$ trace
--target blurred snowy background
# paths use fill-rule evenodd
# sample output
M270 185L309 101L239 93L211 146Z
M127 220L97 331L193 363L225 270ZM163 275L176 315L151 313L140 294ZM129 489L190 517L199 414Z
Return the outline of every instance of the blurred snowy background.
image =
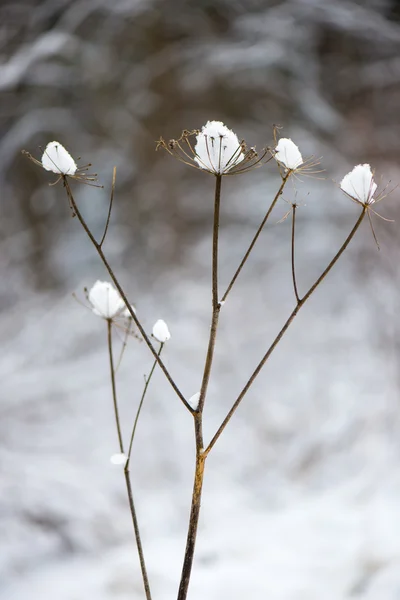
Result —
M0 5L0 337L0 600L132 600L144 597L121 469L110 464L109 457L118 450L110 396L104 324L70 297L106 274L78 223L71 218L62 186L48 187L52 177L21 156L22 147L40 157L40 147L55 138L97 170L106 190L75 185L76 197L96 234L101 231L105 219L113 164L118 168L116 202L105 250L148 331L158 317L168 322L172 335L164 356L187 398L198 391L210 319L210 255L213 179L174 161L164 152L155 153L155 139L177 137L183 128L198 128L209 119L220 119L258 149L272 142L271 125L278 122L306 155L322 156L327 180L297 183L298 196L307 205L298 212L298 269L300 289L304 291L325 266L354 224L358 211L333 185L357 163L370 162L384 181L400 182L400 9L397 0L141 0L1 0ZM366 222L339 264L298 317L209 458L197 552L189 599L240 600L247 598L277 600L399 600L400 592L399 236L398 225L374 219L382 251L378 252ZM193 469L192 422L160 373L156 374L143 415L133 466L137 505L155 600L175 598L185 542ZM223 310L217 352L206 412L206 436L208 440L294 305L290 276L290 222L277 223L288 208L282 200ZM223 182L221 280L227 284L280 181L275 164ZM132 341L125 356L118 382L126 435L152 360L144 344ZM400 219L398 189L379 207L385 217Z

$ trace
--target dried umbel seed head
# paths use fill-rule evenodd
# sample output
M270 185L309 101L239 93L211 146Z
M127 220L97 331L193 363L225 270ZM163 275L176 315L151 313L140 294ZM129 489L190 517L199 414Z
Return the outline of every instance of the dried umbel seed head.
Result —
M289 138L280 138L275 148L271 152L280 167L283 167L284 172L289 175L299 173L306 175L315 175L322 172L322 170L315 170L315 167L321 162L313 157L304 160L302 155L297 145Z
M354 169L343 178L340 184L341 189L353 200L360 204L367 205L375 203L374 195L377 188L371 168L369 164L360 164L352 168Z
M358 204L363 206L366 211L375 242L379 250L379 244L374 229L370 213L372 213L385 221L394 222L379 214L371 205L375 205L388 195L387 186L377 195L377 185L374 178L374 174L369 164L360 164L354 167L352 171L345 175L340 184L341 189L350 199Z
M170 140L167 144L161 137L156 146L166 149L169 153L188 165L218 176L239 174L261 165L263 158L269 154L264 150L260 157L253 146L249 151L244 141L240 141L235 133L226 127L221 121L208 121L202 130L184 131L178 140Z
M34 163L42 167L46 170L54 173L59 176L55 183L62 179L68 177L89 185L95 185L95 187L102 187L95 184L97 178L97 174L89 174L88 169L92 166L89 164L78 168L77 164L65 147L57 141L53 141L47 144L40 161L35 158L28 152L23 150L22 152L28 156Z

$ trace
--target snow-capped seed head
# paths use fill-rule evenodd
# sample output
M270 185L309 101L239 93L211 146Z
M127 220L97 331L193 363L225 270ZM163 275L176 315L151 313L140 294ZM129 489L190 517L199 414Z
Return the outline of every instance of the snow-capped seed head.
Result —
M115 465L121 465L125 466L125 465L127 461L127 456L123 453L116 453L118 454L113 454L110 458L110 462Z
M164 343L169 340L171 336L167 325L164 321L160 319L154 324L153 328L152 333L155 339L161 343Z
M198 407L199 400L200 398L200 392L197 392L197 393L193 395L189 398L188 402L191 407L195 409Z
M97 281L89 291L88 297L93 313L105 319L112 319L122 315L125 309L125 304L116 289L108 282Z
M234 132L229 129L220 121L208 121L201 130L183 131L180 138L171 140L167 143L162 137L158 140L156 149L163 148L171 155L188 165L215 175L230 175L242 173L262 165L265 157L271 158L269 150L265 149L259 155L254 147L248 148L244 141L240 141Z
M77 165L72 157L64 147L58 141L51 141L46 147L43 153L41 163L44 169L51 171L57 174L75 176L77 169Z
M343 191L355 201L364 205L372 204L375 202L374 195L377 188L371 168L369 164L360 164L352 168L354 169L342 179L340 186Z
M243 147L236 134L225 126L222 122L216 121L208 121L196 138L196 144L194 148L195 155L194 159L200 168L216 174L223 174L228 172L240 163L244 158Z
M291 139L287 138L280 138L275 150L274 154L274 158L288 170L294 171L302 165L304 161L298 147Z

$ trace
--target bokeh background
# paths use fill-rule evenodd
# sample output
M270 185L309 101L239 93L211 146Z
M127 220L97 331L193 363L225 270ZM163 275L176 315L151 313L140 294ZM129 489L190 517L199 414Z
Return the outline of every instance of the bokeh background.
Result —
M121 469L110 464L110 456L118 450L112 409L104 323L71 297L107 274L70 210L61 185L48 187L53 178L20 155L23 147L40 158L42 146L56 138L84 162L92 161L105 190L74 185L77 200L96 235L101 233L106 216L113 165L117 166L116 200L105 250L148 332L159 317L167 321L173 336L165 351L165 361L187 398L199 390L210 316L210 271L213 179L155 151L155 139L177 137L183 128L198 128L209 119L220 119L258 149L272 143L272 124L280 124L306 155L322 156L325 180L302 178L284 194L288 202L295 197L304 205L298 212L297 263L300 290L306 290L331 258L355 222L358 210L334 185L355 163L370 162L379 182L400 182L400 9L397 0L211 0L2 0L0 4L0 378L0 600L131 600L144 597ZM366 222L331 275L299 315L220 440L208 462L198 546L189 597L193 600L268 598L272 600L399 600L400 592L399 232L397 224L373 219L382 251L378 252ZM159 372L155 375L140 425L132 467L137 506L155 600L175 598L184 550L192 481L194 446L191 420ZM206 438L210 437L291 310L294 300L290 277L290 222L277 223L289 207L282 199L223 310L215 364L206 410ZM227 284L278 186L280 178L274 163L263 169L223 181L220 271L222 288ZM125 433L127 437L152 357L143 343L131 340L117 377ZM398 189L378 207L385 217L400 220Z

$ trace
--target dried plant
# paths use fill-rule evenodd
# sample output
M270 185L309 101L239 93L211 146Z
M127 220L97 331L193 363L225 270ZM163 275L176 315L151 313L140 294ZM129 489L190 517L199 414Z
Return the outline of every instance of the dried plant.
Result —
M342 179L340 187L349 198L360 206L360 212L345 240L321 274L305 292L301 294L296 273L295 255L297 202L292 202L286 217L291 216L291 267L294 296L294 307L276 337L264 351L260 360L215 433L210 440L205 441L203 435L204 412L212 369L221 310L242 270L245 266L258 239L289 180L301 174L316 174L322 171L314 169L320 162L312 158L304 160L298 147L288 138L276 139L277 128L274 129L274 148L267 148L258 153L254 147L250 148L221 122L211 121L200 130L184 131L178 139L167 142L160 138L156 147L164 150L184 163L213 176L215 180L213 230L211 256L211 290L212 306L209 338L200 391L187 400L161 358L163 347L171 339L167 324L161 320L156 321L151 334L146 333L134 308L123 289L103 250L103 244L108 231L114 195L116 172L114 168L110 203L103 234L99 242L95 238L81 212L71 188L72 180L97 186L95 176L86 174L88 167L80 168L65 148L57 142L48 143L40 162L27 153L35 163L56 174L63 184L72 213L78 220L107 270L112 283L97 281L87 294L87 301L94 314L105 321L107 338L112 395L118 439L118 452L111 457L112 463L123 465L127 491L138 551L146 600L152 598L135 506L130 471L133 444L144 400L155 369L158 365L181 402L193 418L195 446L195 470L186 546L177 600L187 599L195 549L206 460L255 380L300 310L329 273L347 248L366 215L372 227L370 212L377 214L372 208L385 194L375 196L377 188L370 165L358 165ZM223 177L250 172L255 168L263 168L272 159L277 166L282 180L271 203L226 289L221 292L219 284L219 249L220 211ZM114 327L123 328L126 333L123 349L131 336L142 338L155 359L145 383L128 444L123 440L116 384L116 372L122 356L116 365L114 358L112 333Z

